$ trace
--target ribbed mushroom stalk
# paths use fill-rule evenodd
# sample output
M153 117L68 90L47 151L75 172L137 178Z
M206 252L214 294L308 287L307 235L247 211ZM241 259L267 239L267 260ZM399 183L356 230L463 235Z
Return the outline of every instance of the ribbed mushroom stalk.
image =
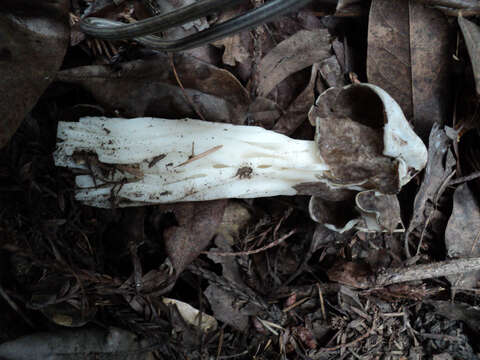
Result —
M397 190L426 164L426 148L411 129L400 111L400 126L408 136L400 140L403 147L407 142L425 154L425 161L404 159L405 152L399 151L390 146L370 156L381 158L389 167L384 175L365 172L365 178L356 177L353 182L335 173L338 164L332 164L325 151L316 141L297 140L259 127L212 123L193 119L172 120L153 118L124 119L99 117L82 118L78 123L59 122L58 130L59 145L55 155L56 165L75 168L84 173L76 177L77 190L76 198L89 205L101 207L129 206L186 201L199 201L226 198L250 198L283 195L310 194L341 189L363 190L374 188L379 184L376 178L394 177L387 182L395 185L392 192ZM374 129L374 135L383 140L382 130ZM383 129L387 129L393 121L389 121ZM321 136L317 136L317 141L322 141Z

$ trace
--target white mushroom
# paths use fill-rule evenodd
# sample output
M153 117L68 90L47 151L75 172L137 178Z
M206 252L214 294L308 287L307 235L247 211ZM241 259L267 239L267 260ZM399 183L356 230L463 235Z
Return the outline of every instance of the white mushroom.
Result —
M316 195L341 189L363 190L377 188L380 179L389 178L388 182L399 185L393 187L391 192L395 192L426 164L426 150L424 145L411 129L397 104L382 90L375 86L362 84L351 87L367 86L372 96L377 97L384 108L385 126L372 130L375 136L380 133L384 145L378 154L368 154L369 160L380 157L382 162L390 164L385 174L364 171L365 176L355 176L356 181L348 183L342 176L344 169L336 173L338 159L325 157L321 144L326 143L325 134L318 128L316 141L297 140L256 126L242 126L188 119L174 120L151 118L122 119L118 118L93 117L83 118L77 123L60 122L58 129L58 148L54 155L56 165L75 168L85 173L76 177L77 189L76 198L89 205L101 207L129 206L186 201L199 201L223 198L248 198L303 194ZM323 123L318 115L317 127ZM360 124L363 130L358 134L365 134L364 124ZM351 137L354 142L364 140ZM386 170L379 167L378 172Z

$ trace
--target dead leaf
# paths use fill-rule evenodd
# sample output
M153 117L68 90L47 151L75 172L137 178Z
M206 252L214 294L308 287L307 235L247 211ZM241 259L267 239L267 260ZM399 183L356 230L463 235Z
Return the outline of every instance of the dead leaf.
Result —
M339 62L336 56L332 56L320 62L319 69L321 76L327 85L327 87L342 87L346 84L343 71ZM323 91L317 90L319 94Z
M435 215L437 201L446 189L449 179L453 176L456 162L453 154L450 149L451 144L451 140L446 133L438 124L434 124L430 134L428 154L428 159L423 180L415 198L412 218L405 234L405 249L409 258L411 255L408 245L409 237L415 229L419 230L422 235Z
M370 11L369 24L367 66L367 74L370 83L378 85L385 89L400 105L408 120L413 120L415 130L422 138L426 139L434 122L441 124L445 122L447 109L449 102L448 88L449 38L448 24L445 17L440 11L426 7L414 1L404 1L398 2L387 0L373 0Z
M265 56L258 65L259 78L256 93L260 96L267 96L273 88L290 75L303 69L330 56L330 47L328 30L324 29L319 29L315 30L302 30L280 43Z
M447 252L449 258L461 258L476 257L480 256L480 210L472 192L467 184L461 184L455 191L453 199L453 210L445 232L445 240ZM476 271L456 276L451 276L447 277L454 288L465 289L477 288L480 277L480 272Z
M308 117L308 112L315 101L315 87L317 83L317 78L319 70L318 64L313 64L311 74L310 80L306 87L302 92L292 103L275 124L272 130L287 135L291 135ZM321 90L317 92L322 92Z
M86 66L62 71L58 75L57 80L78 84L89 90L100 103L107 109L118 111L127 117L146 116L160 116L164 118L199 117L190 101L194 104L209 121L215 121L239 124L244 124L246 115L246 107L250 102L248 93L238 80L229 72L201 61L191 56L178 54L174 58L174 65L188 98L179 86L171 65L168 55L160 54L144 60L138 60L120 64L116 69L109 66Z
M371 287L374 283L374 274L368 264L360 262L348 262L344 260L340 259L328 270L327 274L330 281L338 282L338 283L356 288L361 288L365 289Z
M190 325L199 329L205 333L211 332L216 330L218 326L216 319L210 315L201 312L197 309L193 307L189 304L178 300L164 297L162 300L165 305L170 306L175 306L185 322Z
M164 235L166 249L169 256L177 277L185 268L189 264L206 248L212 239L222 219L227 200L210 201L183 203L179 203L172 206L165 207L164 210L173 212L178 222L179 226L173 226L165 230Z
M458 22L464 38L465 42L470 58L474 74L477 95L480 96L480 27L474 23L466 19L461 16L458 17Z
M204 292L205 297L207 298L210 305L216 318L240 331L244 331L248 328L249 322L249 316L257 314L260 310L259 308L245 304L237 299L233 294L229 293L214 285L209 285Z
M231 66L235 66L239 63L249 62L251 59L250 49L252 46L252 39L249 33L245 32L243 32L215 41L212 45L219 47L224 46L224 52L222 58L223 63ZM219 17L218 22L226 21L234 17L239 15L247 10L247 6L243 5L224 11Z
M46 2L40 2L30 9L28 5L24 5L22 11L18 12L14 9L0 12L0 78L2 82L0 97L0 148L6 145L10 138L15 132L24 118L28 114L47 87L53 80L56 73L61 65L69 43L69 32L68 15L70 0L54 0Z

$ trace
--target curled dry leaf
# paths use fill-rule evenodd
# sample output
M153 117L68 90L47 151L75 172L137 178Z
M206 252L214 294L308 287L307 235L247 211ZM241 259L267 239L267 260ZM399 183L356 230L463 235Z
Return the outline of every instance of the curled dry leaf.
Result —
M69 27L68 20L69 0L55 0L46 2L38 2L31 8L25 4L18 7L22 10L17 12L13 5L0 13L0 78L2 82L0 101L0 148L6 145L10 138L15 132L26 115L31 110L47 87L53 80L62 63L69 41Z

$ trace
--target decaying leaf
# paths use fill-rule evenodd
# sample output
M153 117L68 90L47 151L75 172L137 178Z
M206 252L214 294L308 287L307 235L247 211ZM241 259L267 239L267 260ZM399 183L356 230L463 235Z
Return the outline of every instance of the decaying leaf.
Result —
M451 140L446 133L439 125L435 124L432 129L429 141L428 160L423 180L419 190L415 198L412 218L405 234L405 250L410 257L410 251L408 245L409 238L412 232L416 229L423 233L435 215L437 201L445 190L449 179L454 175L454 169L456 162L452 152L450 149L451 144Z
M46 2L40 2L29 12L29 6L25 4L22 11L4 11L0 13L0 78L2 84L0 94L0 148L6 144L47 87L54 79L55 75L62 63L69 41L68 11L71 1L65 0L54 0Z
M350 262L340 259L328 270L327 274L330 280L333 281L356 288L362 288L366 289L374 285L374 273L367 263L359 262Z
M471 62L474 74L476 86L476 91L478 96L480 96L480 27L474 23L466 19L461 16L458 17L458 22L464 38L467 47Z
M275 86L290 75L330 56L330 47L328 30L324 29L310 30L304 30L300 31L294 35L280 43L263 58L258 66L259 79L256 93L260 96L267 96Z
M480 210L472 192L467 184L461 184L455 191L453 199L453 210L445 232L445 240L447 252L449 258L461 258L476 257L480 256ZM455 289L469 289L478 287L478 282L480 279L480 272L476 271L456 276L451 276L447 278Z
M242 63L251 61L249 51L252 41L250 34L244 32L237 34L218 40L213 43L214 46L224 46L224 52L222 58L223 63L227 65L234 66L238 63ZM228 9L220 14L218 21L222 22L239 15L243 12L247 10L247 6L241 6L234 9Z
M119 111L127 117L143 116L184 117L198 118L202 115L210 121L218 121L237 124L245 122L246 114L246 108L250 102L248 93L238 80L229 72L206 63L188 55L175 55L173 59L173 66L168 56L164 54L158 54L146 60L138 60L121 64L115 69L109 66L93 66L79 67L63 71L58 74L57 80L78 84L90 91L97 100L107 109ZM175 70L185 90L182 90L175 75Z
M308 111L314 103L315 99L315 87L317 83L317 79L319 68L318 64L313 64L311 74L310 80L306 87L302 92L290 105L286 111L278 120L272 130L276 131L283 134L290 135L308 118Z
M164 233L166 249L177 276L183 271L185 267L193 261L209 244L217 230L217 228L222 219L224 210L227 203L226 199L206 202L177 204L172 206L166 206L165 210L173 212L177 219L179 226L173 226L166 229Z
M342 70L341 66L336 56L332 56L320 62L319 67L319 71L323 79L327 85L327 87L343 87L345 84L346 86L344 74Z
M258 313L260 311L256 308L252 309L248 306L247 307L243 306L242 302L239 302L234 295L229 293L217 286L210 284L204 292L205 297L207 298L216 318L240 331L245 331L249 324L249 317Z
M422 138L426 139L434 122L442 124L446 121L446 111L449 103L448 88L449 37L448 24L445 17L439 10L431 9L413 0L408 1L373 0L371 7L369 21L367 72L369 82L382 86L399 103L408 120L413 120L414 128Z
M187 303L175 299L167 298L163 298L162 300L165 305L170 306L175 306L185 322L190 325L199 329L203 332L207 333L216 330L218 326L216 319L210 315L201 312L193 307Z

